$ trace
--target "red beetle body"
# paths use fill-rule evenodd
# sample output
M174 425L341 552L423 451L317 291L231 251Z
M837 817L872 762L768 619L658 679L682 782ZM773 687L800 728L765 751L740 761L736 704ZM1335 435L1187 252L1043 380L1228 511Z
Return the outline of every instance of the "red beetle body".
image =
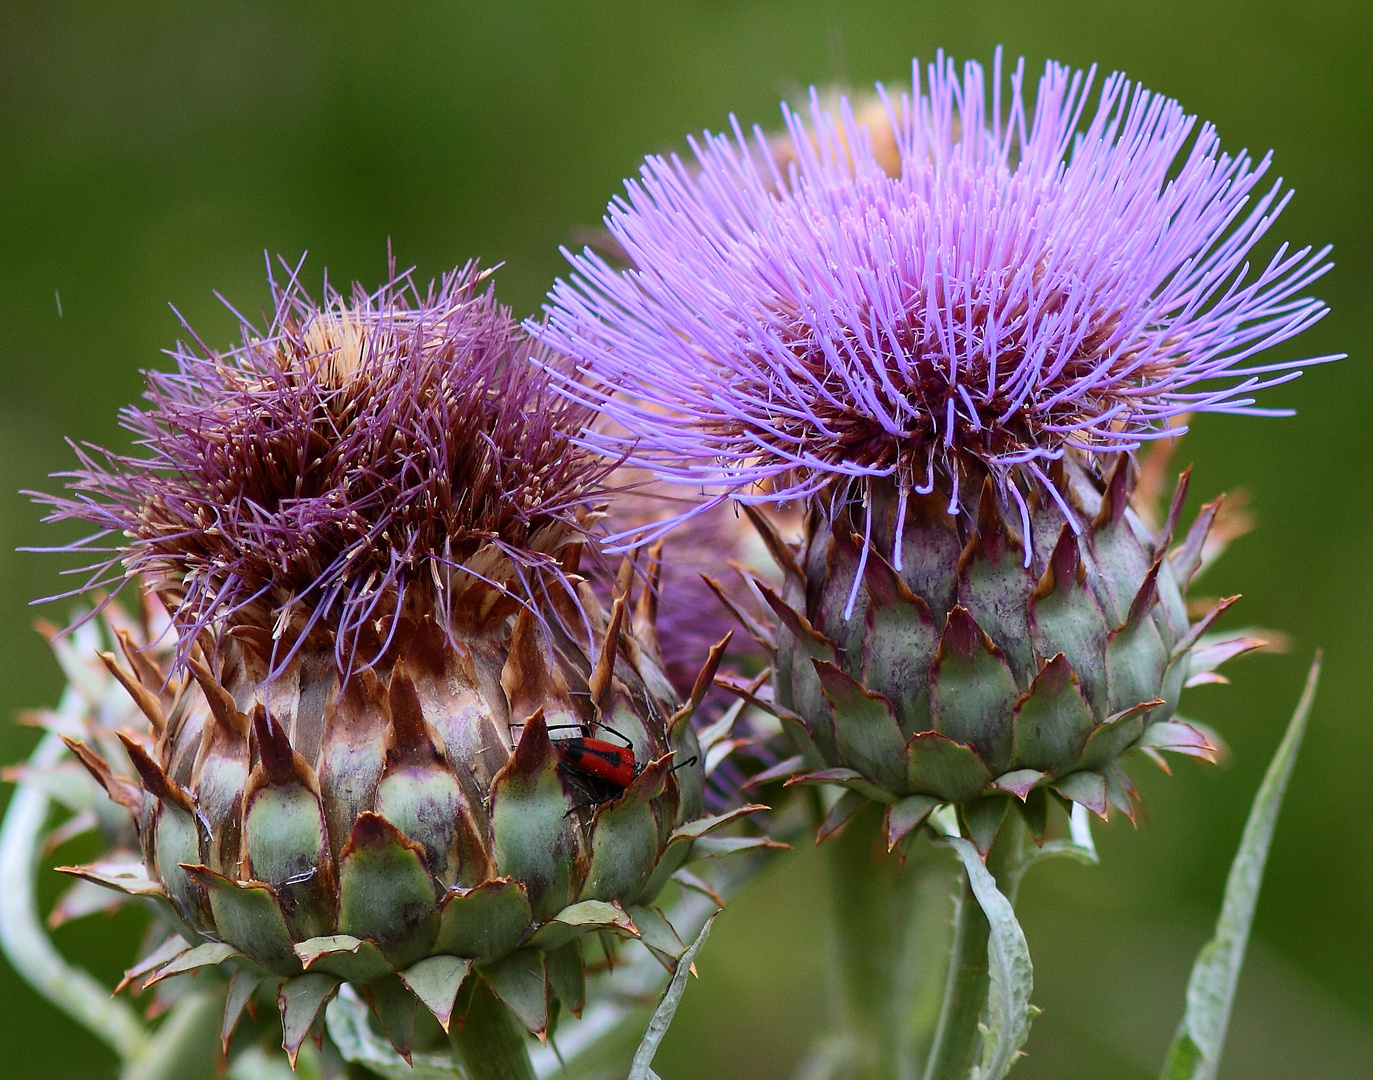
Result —
M588 737L573 737L554 741L553 744L561 765L567 770L598 780L620 792L630 786L639 771L632 748Z
M618 799L640 774L642 767L637 761L630 739L608 726L600 725L601 729L623 740L624 746L580 734L566 738L551 740L562 773L586 800L578 806L593 807ZM581 732L581 725L555 725L549 731L566 728ZM672 767L671 771L694 764L698 758L694 757Z

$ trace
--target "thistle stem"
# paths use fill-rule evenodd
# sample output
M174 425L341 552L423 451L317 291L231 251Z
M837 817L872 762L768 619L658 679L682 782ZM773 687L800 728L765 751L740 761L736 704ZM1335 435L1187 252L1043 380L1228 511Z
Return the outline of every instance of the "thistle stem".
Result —
M50 811L50 799L36 786L21 782L12 796L0 832L0 945L17 972L39 993L102 1040L126 1062L140 1058L149 1045L149 1029L125 1001L111 997L110 992L83 970L68 963L54 948L39 915L35 890L41 854L41 841ZM41 769L55 764L65 752L58 734L47 733L29 758L30 767Z
M220 1032L225 1002L223 992L192 993L181 999L155 1033L144 1054L126 1064L120 1080L215 1080L221 1064Z
M450 1031L450 1040L466 1080L535 1080L524 1034L513 1014L498 1000L483 979L472 979L471 999L465 1019L460 1026L456 1019Z
M988 952L990 925L970 887L966 872L961 874L943 1005L922 1080L966 1080L974 1068L979 1050L979 1022L987 1000L990 983ZM1013 905L1021 876L1028 863L1025 854L1025 830L1017 814L1008 815L987 855L986 866L1002 892Z
M842 1049L845 1060L843 1069L830 1065L827 1072L867 1080L916 1080L919 1075L919 1048L926 1042L938 1011L941 967L929 959L940 956L947 931L947 898L951 869L943 853L919 843L904 865L885 848L881 806L872 803L861 810L838 835L824 843L829 863L837 1013L843 1026L841 1035L826 1042L827 1059Z

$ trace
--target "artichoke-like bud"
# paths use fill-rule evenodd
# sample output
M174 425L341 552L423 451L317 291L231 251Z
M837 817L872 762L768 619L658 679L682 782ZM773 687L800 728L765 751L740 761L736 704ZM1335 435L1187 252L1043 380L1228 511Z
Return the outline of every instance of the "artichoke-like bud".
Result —
M134 649L116 671L149 719L146 731L120 734L134 777L121 776L96 748L74 738L71 748L135 818L146 876L77 869L86 879L163 901L179 935L141 970L146 982L221 963L233 971L224 1039L257 988L274 989L292 1058L343 981L357 986L400 1053L412 1051L418 1000L448 1029L475 993L491 991L536 1035L550 1024L550 1001L579 1013L584 1000L584 940L606 951L617 938L640 937L670 965L683 948L650 903L704 833L745 811L702 819L702 755L690 718L713 677L717 648L684 704L664 676L651 630L652 603L629 607L630 576L606 611L578 570L606 470L573 441L593 415L549 390L545 355L528 340L470 265L421 296L403 276L378 292L309 302L291 274L266 333L245 326L242 346L226 353L178 349L176 374L148 374L149 411L127 410L123 419L150 453L141 458L82 451L71 498L49 498L54 517L87 519L128 538L108 563L167 604L176 651L166 668Z
M751 510L788 578L782 591L757 586L778 620L772 694L741 686L790 725L811 779L848 785L821 832L832 831L868 797L888 804L888 840L899 842L941 802L959 806L964 833L985 850L1012 801L1042 837L1050 790L1103 814L1112 803L1131 814L1132 789L1116 761L1128 749L1212 754L1207 736L1172 717L1183 684L1208 677L1225 646L1197 648L1223 604L1192 623L1184 599L1215 505L1172 551L1184 488L1156 534L1130 509L1131 459L1149 442L1181 435L1189 412L1264 413L1253 394L1297 376L1301 360L1253 361L1322 317L1325 306L1300 292L1328 269L1326 250L1281 250L1251 273L1248 254L1286 202L1278 186L1258 187L1269 163L1221 153L1214 129L1203 125L1184 154L1195 121L1177 104L1112 75L1091 103L1092 76L1049 63L1031 102L1021 65L1005 88L999 54L992 75L942 56L898 98L881 93L882 115L812 96L808 117L785 110L786 137L705 134L692 143L695 164L651 156L608 211L606 226L632 268L621 272L588 250L551 292L545 322L529 329L574 363L579 379L561 381L569 399L596 405L613 421L585 440L606 454ZM799 551L787 547L757 508L799 504L807 521Z
M1162 532L1153 535L1130 506L1131 464L1122 454L1102 481L1070 456L1052 471L1077 519L1090 523L1079 537L1053 499L1032 497L1028 507L1033 549L1008 525L989 479L976 505L953 517L944 498L911 497L893 560L899 494L889 486L872 485L871 547L864 548L865 507L851 503L829 517L814 513L780 594L758 583L778 619L774 709L786 722L810 770L791 781L837 783L849 788L821 826L821 838L838 829L868 796L887 804L887 843L900 844L942 802L960 807L965 828L985 852L1009 806L1018 806L1037 839L1045 837L1051 791L1104 817L1113 805L1133 820L1135 789L1117 760L1129 750L1172 751L1213 760L1216 749L1206 731L1173 716L1183 686L1214 679L1215 665L1263 644L1245 634L1210 640L1205 650L1194 648L1235 597L1214 603L1193 623L1185 595L1222 501L1207 504L1183 539L1171 546L1188 481L1180 478Z

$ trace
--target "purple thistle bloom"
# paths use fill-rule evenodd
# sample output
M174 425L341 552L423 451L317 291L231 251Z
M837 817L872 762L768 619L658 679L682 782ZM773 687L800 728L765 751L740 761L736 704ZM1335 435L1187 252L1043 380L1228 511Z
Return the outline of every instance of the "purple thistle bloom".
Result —
M402 615L420 604L442 615L462 588L481 580L522 598L558 568L557 548L575 531L606 470L571 441L593 414L549 388L549 359L482 285L489 273L470 263L421 293L404 272L372 294L356 286L350 298L326 286L322 305L306 296L293 269L284 285L271 281L275 310L264 332L242 317L242 345L220 353L198 342L170 350L175 372L146 372L148 409L123 409L121 421L147 456L121 455L87 445L76 448L81 468L65 474L72 497L35 496L53 509L46 520L81 519L127 540L109 549L85 589L140 575L169 601L184 657L201 630L247 623L273 628L279 672L311 635L331 639L341 671L375 660Z
M1255 392L1296 378L1302 361L1255 362L1255 356L1315 323L1327 308L1299 294L1328 269L1327 251L1282 247L1252 274L1247 259L1291 196L1278 183L1259 189L1270 160L1222 154L1214 127L1196 125L1179 104L1112 74L1088 111L1093 75L1049 63L1032 103L1023 93L1023 60L1011 76L1007 101L998 51L989 93L981 66L939 57L922 89L917 63L912 94L883 100L900 161L898 176L884 170L872 136L842 100L836 117L812 90L809 119L783 109L791 144L785 167L761 130L691 139L697 165L651 156L608 211L607 226L634 266L620 274L591 251L569 256L575 273L552 290L545 324L530 331L575 361L586 381L564 380L564 393L607 414L616 426L583 435L586 446L652 469L664 479L728 492L744 502L776 502L867 487L881 477L899 492L902 514L910 493L944 492L952 514L971 508L986 475L1024 528L1026 566L1031 558L1026 497L1038 488L1055 500L1077 531L1083 526L1050 477L1050 465L1071 449L1091 460L1179 433L1183 414L1198 411L1281 415L1255 404ZM893 554L900 569L900 521Z
M701 657L739 623L718 602L707 578L720 583L734 578L733 563L751 564L758 560L756 533L734 507L723 505L691 517L664 540L661 552L636 553L644 588L655 590L655 634L661 651L663 671L681 699L689 697L701 666ZM680 518L685 508L679 491L659 483L646 483L644 474L625 469L609 478L617 493L607 506L603 527L612 536L642 531L665 518ZM583 568L603 605L609 608L616 588L616 566L606 558ZM726 671L744 664L756 670L764 665L756 643L738 633L725 660ZM712 689L695 716L703 722L714 720L731 699L717 688ZM766 617L749 596L740 596L736 600L760 620Z

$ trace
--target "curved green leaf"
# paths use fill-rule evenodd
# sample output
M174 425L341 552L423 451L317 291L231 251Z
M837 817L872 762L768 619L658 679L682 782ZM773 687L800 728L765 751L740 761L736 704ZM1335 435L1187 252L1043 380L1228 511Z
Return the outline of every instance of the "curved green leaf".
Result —
M362 1064L370 1071L387 1080L453 1080L460 1075L450 1053L414 1053L409 1064L397 1054L387 1039L376 1032L369 1021L369 1007L351 986L345 984L325 1010L328 1034L346 1061ZM238 1080L231 1071L231 1080Z
M972 1080L1001 1080L1014 1064L1028 1035L1031 1021L1037 1010L1029 1002L1033 981L1032 965L1025 936L1016 919L1012 904L1001 892L972 843L960 837L949 837L947 841L962 861L970 886L990 925L988 948L990 978L981 1061L972 1074Z
M1185 1012L1161 1073L1162 1080L1214 1080L1220 1057L1276 820L1304 733L1320 673L1319 653L1310 670L1305 688L1282 741L1269 766L1253 804L1235 860L1231 866L1215 936L1199 953L1188 982Z
M687 978L691 971L694 960L708 938L717 912L709 917L696 938L679 959L668 986L649 1023L642 1040L633 1057L628 1080L658 1080L651 1067L653 1058L669 1027L685 989Z

